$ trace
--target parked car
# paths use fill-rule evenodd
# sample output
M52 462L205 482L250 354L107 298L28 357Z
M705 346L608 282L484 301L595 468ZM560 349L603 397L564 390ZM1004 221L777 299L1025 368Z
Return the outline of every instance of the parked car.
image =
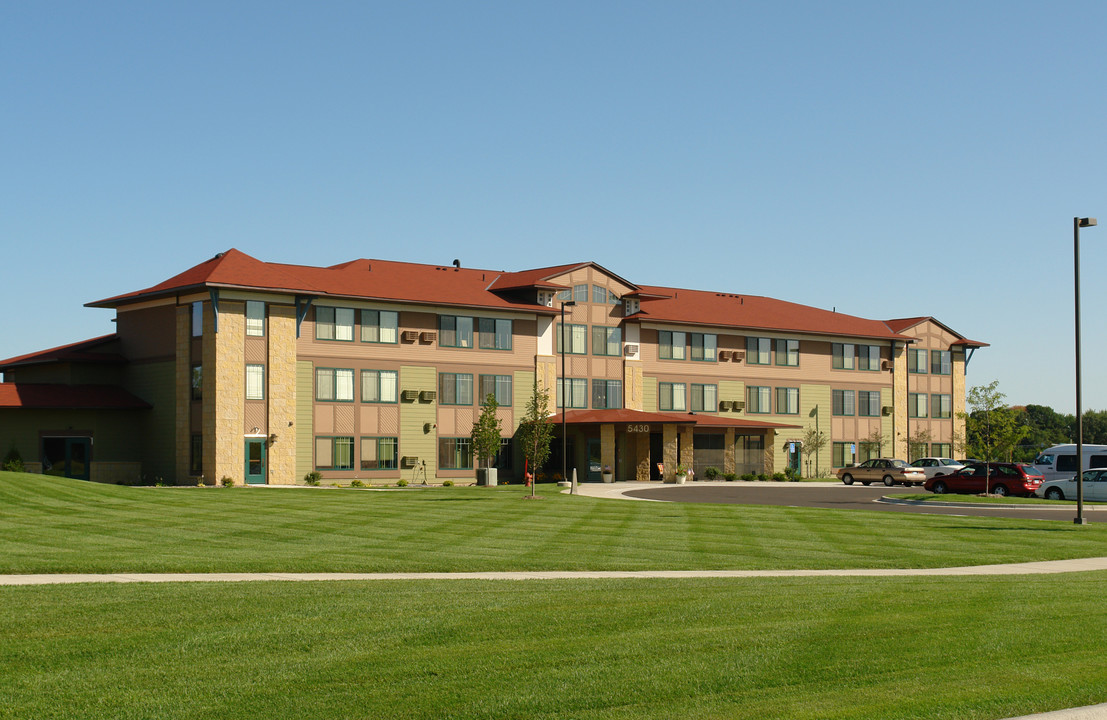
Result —
M1084 470L1083 477L1083 499L1093 501L1107 501L1107 469ZM1042 483L1035 492L1037 496L1055 500L1072 499L1077 499L1077 481L1074 477L1069 479L1053 480Z
M952 493L963 493L978 494L987 492L1002 496L1011 495L1032 496L1044 480L1042 473L1033 466L1021 463L1003 463L995 462L969 465L951 474L935 477L926 481L924 487L935 494Z
M911 467L904 460L891 458L874 458L865 461L861 464L838 469L837 475L845 485L852 485L855 480L866 486L875 481L881 481L887 486L898 484L908 486L925 483L926 477L921 468Z
M949 474L965 466L963 464L951 458L928 457L917 459L909 465L922 469L927 479L937 476Z

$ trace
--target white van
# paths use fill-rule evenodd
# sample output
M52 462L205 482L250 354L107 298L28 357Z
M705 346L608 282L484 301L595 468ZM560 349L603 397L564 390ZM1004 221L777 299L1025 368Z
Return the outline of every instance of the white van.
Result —
M1044 475L1045 481L1074 478L1078 471L1076 456L1077 445L1073 443L1052 446L1041 451L1033 462L1034 467ZM1082 469L1086 471L1095 468L1107 468L1107 445L1097 445L1086 444L1082 446L1083 458Z

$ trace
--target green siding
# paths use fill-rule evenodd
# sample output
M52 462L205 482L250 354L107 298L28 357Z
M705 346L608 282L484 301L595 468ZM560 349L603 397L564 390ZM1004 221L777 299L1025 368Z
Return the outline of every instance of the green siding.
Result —
M437 424L437 400L428 403L420 400L406 401L400 399L400 427L399 450L400 457L416 457L421 461L425 461L427 480L434 479L437 471L437 434L433 429L429 432L424 432L424 423ZM400 390L437 391L437 369L432 366L401 366L399 384ZM403 468L401 462L400 475L409 480L417 475L415 470Z
M718 381L718 400L738 401L745 402L745 385L743 381L725 380Z
M298 361L296 369L296 478L296 482L302 482L303 477L313 470L313 454L314 450L313 433L313 415L314 373L313 364L309 361Z
M128 367L126 388L132 393L153 406L147 415L139 433L143 471L147 478L158 477L172 480L176 475L176 387L175 380L176 366L175 359L167 362L133 364Z
M831 431L832 413L832 388L828 385L810 385L800 384L800 401L801 405L800 420L795 422L802 422L805 428L818 429L827 439L826 444L818 454L818 469L821 475L827 476L832 467L833 440ZM818 423L812 413L817 406ZM816 469L813 464L812 473Z
M513 417L514 427L505 429L506 434L513 436L526 415L528 403L532 396L536 374L531 371L515 371L513 378ZM555 400L551 398L550 406ZM549 411L555 408L549 407Z
M656 377L643 377L642 386L642 412L658 412L658 381Z

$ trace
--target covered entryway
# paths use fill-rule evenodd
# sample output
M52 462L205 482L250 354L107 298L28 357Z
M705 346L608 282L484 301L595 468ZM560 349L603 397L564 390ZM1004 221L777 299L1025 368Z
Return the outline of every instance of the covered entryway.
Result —
M42 438L42 465L44 474L86 480L90 479L92 440L90 436L47 436Z

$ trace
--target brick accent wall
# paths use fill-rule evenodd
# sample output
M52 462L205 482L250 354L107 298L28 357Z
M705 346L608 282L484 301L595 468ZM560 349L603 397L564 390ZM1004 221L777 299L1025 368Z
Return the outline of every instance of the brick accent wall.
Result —
M271 484L295 484L297 479L296 464L297 431L296 418L297 400L296 326L294 306L273 305L268 306L267 338L268 342L267 375L268 423L265 431L278 437L267 449L267 482Z
M239 485L244 484L245 457L243 432L245 395L244 360L244 303L240 301L220 301L218 333L214 332L214 318L210 303L205 303L204 312L203 353L203 449L205 473L218 482L224 477L230 477Z

